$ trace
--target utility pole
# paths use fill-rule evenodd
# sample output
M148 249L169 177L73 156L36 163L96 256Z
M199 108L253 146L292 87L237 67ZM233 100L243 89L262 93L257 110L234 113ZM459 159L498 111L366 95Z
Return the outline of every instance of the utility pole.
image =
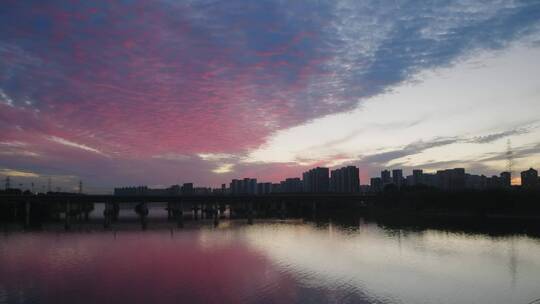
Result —
M51 193L51 179L49 176L48 181L48 189L47 187L49 193L50 191Z
M10 178L8 175L5 180L5 190L11 189L10 188Z
M79 194L82 194L83 190L83 184L81 179L79 182Z

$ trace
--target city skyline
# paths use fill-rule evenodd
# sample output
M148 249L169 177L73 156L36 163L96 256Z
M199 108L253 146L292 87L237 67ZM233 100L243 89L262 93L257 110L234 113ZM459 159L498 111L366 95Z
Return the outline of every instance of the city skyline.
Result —
M304 192L313 193L339 192L344 193L369 192L383 192L386 186L391 184L399 189L403 186L424 186L446 190L474 190L509 189L513 186L520 186L525 189L537 189L540 183L537 170L531 167L526 170L516 173L522 183L516 184L513 172L505 171L489 176L468 171L464 168L447 168L434 171L426 171L420 168L413 169L408 172L400 168L389 169L385 168L377 175L371 176L365 180L361 179L360 169L352 165L334 169L323 167L310 168L299 177L293 176L285 177L277 182L259 179L255 176L233 178L230 182L224 181L217 187L211 185L197 184L189 182L190 178L184 178L184 181L166 185L139 184L135 185L121 184L105 191L96 191L91 187L90 191L86 191L83 181L79 180L76 184L64 188L60 187L49 177L46 184L39 183L34 180L26 184L6 175L3 190L15 189L37 193L57 192L99 194L111 193L125 195L140 194L148 190L157 191L161 194L170 194L171 189L173 194L186 193L208 194L212 193L247 194L292 193ZM458 183L457 187L448 185L448 183Z
M364 183L384 169L402 168L407 173L418 167L428 172L457 167L488 176L507 171L509 149L512 153L513 184L519 184L521 170L540 167L540 22L540 3L529 1L506 1L484 4L472 1L417 5L400 1L390 5L356 1L285 2L267 1L246 5L241 0L221 3L156 1L151 3L136 0L116 3L74 3L63 1L7 1L0 16L0 176L45 186L51 177L59 187L76 189L82 179L89 191L97 192L111 191L116 185L171 185L182 181L215 187L236 177L255 176L274 183L318 166L334 169L353 164L360 168L360 180Z

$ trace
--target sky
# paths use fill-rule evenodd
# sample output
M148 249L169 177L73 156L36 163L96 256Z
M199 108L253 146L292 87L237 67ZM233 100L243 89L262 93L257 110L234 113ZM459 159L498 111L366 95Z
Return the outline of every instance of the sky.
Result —
M249 177L276 182L287 177L297 177L309 167L355 165L360 168L361 183L366 184L384 168L403 168L408 175L414 167L429 171L463 166L469 172L490 175L506 170L508 146L512 149L514 177L529 167L540 168L540 13L540 1L366 1L356 0L284 1L134 0L112 1L29 1L4 0L0 8L0 177L10 176L14 185L44 187L50 177L54 186L67 190L75 189L81 179L89 192L110 192L114 186L145 185L158 187L186 182L215 187L234 178Z

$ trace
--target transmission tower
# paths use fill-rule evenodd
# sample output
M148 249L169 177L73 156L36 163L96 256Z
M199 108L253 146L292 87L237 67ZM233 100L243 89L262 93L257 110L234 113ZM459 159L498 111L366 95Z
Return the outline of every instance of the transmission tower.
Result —
M511 145L511 141L509 138L507 141L507 149L506 153L507 163L507 171L511 174L512 174L513 164L513 153Z

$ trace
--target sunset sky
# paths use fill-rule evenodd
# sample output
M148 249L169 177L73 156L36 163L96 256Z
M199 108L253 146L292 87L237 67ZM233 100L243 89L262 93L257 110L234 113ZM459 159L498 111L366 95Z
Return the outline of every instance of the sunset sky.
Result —
M233 178L254 177L266 182L301 176L301 172L316 165L334 167L351 164L360 167L361 183L365 184L383 168L403 168L408 175L413 167L431 171L443 168L463 167L474 173L493 175L507 169L506 148L511 139L514 175L527 168L540 168L540 1L365 1L355 0L301 1L209 1L205 0L41 1L3 0L0 9L0 177L11 176L14 184L43 186L50 176L54 185L70 191L81 178L90 192L108 192L115 186L138 185L161 186L193 181L196 185L217 186Z

